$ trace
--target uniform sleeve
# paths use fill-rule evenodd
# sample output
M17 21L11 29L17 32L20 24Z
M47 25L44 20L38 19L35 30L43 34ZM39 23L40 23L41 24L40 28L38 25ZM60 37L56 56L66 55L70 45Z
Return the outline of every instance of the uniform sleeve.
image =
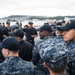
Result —
M6 35L6 32L4 27L3 31L3 35Z
M69 62L67 66L67 72L71 75L75 75L75 59L73 57L74 57L73 52L72 54L70 54L69 58ZM72 55L73 55L73 56L72 56Z
M34 47L32 51L32 60L34 65L36 65L40 59L39 51L36 44L35 46L34 44Z
M34 27L34 35L37 35L37 31Z

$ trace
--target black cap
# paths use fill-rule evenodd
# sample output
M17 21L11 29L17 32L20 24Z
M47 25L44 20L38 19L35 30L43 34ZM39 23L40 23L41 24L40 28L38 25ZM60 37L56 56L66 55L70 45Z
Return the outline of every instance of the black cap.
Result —
M7 49L11 51L17 51L19 48L20 44L16 38L12 37L8 37L4 39L0 45L0 47Z
M39 31L48 31L52 32L52 29L50 25L45 23L44 24L44 25L40 27Z
M6 24L10 25L10 22L7 21Z
M56 25L61 25L61 22L57 22Z
M20 29L17 29L15 33L15 36L22 38L24 37L24 31Z
M58 30L63 31L67 31L73 29L75 29L75 20L71 20L69 24L68 22L65 26L58 27Z
M64 19L61 23L65 23Z
M15 36L15 30L14 32L10 32L8 33L10 37L11 36Z
M29 22L27 23L33 25L33 22Z
M12 32L13 31L19 28L18 26L14 25L12 26L11 27Z

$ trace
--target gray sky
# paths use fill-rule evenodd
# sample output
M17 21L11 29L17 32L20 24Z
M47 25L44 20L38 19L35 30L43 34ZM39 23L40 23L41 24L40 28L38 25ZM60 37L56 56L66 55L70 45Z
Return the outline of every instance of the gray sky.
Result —
M61 15L59 16L63 15L61 16L71 15L75 15L75 0L0 0L0 18L3 17L11 15L29 15L44 16L56 16Z

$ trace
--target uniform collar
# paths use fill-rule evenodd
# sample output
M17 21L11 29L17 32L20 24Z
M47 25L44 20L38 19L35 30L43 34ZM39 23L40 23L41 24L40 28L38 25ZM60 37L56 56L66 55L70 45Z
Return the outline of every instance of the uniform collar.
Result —
M47 36L43 38L43 40L53 38L53 36Z
M8 57L4 60L13 60L16 59L17 60L21 57L17 56L10 56L12 57Z
M71 41L64 42L66 43L66 45L74 44L75 42L75 40Z

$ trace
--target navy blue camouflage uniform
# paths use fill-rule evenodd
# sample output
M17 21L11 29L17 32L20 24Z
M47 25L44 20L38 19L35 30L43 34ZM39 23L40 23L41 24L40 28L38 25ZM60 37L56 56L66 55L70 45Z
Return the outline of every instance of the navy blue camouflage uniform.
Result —
M67 65L67 60L68 54L64 49L58 48L61 50L57 51L59 50L55 47L53 47L49 50L45 51L43 55L41 55L42 57L43 62L46 62L48 66L50 66L52 68L57 69L65 65L66 63ZM62 74L65 75L69 75L67 74ZM66 71L66 66L65 69Z
M32 63L22 60L18 55L18 51L19 51L20 44L16 38L12 37L9 37L5 38L2 42L1 44L0 42L0 47L2 50L2 52L4 56L6 59L5 58L4 63L3 61L0 65L0 75L33 75L34 67ZM4 53L8 53L4 50L8 50L9 52L9 54L8 55Z
M46 37L44 38L45 41L43 41L42 43L38 44L38 47L36 46L37 47L36 50L37 50L37 48L39 48L38 50L40 51L37 51L37 52L35 50L36 54L34 53L35 56L36 56L36 54L39 52L40 57L42 58L42 55L48 50L50 50L51 48L53 48L53 47L57 48L58 51L63 49L64 41L63 41L63 37L62 36L59 36L54 38L54 37L49 37L49 38L47 38ZM42 59L39 60L39 63L37 64L37 66L35 70L36 70L35 72L37 73L37 75L40 74L40 75L43 75L46 74L46 75L49 75L49 71L47 69L43 67L42 63L43 63ZM39 45L41 45L39 46Z
M37 64L39 62L41 53L42 53L43 48L46 44L47 43L51 43L53 38L55 37L51 36L47 36L49 37L45 37L40 41L35 44L33 49L32 52L32 60L34 64ZM48 42L48 40L49 40L49 41Z
M0 75L33 75L34 67L32 63L22 60L20 57L10 57L6 58L4 62L0 64Z
M35 45L34 44L34 48L32 52L34 52L32 54L33 58L32 56L33 62L34 64L36 61L35 74L38 75L49 75L49 71L45 68L44 67L42 64L41 55L42 53L43 55L43 51L46 46L47 48L46 44L50 44L53 40L54 37L52 36L47 36L49 37L45 37L39 42Z
M62 35L57 36L59 37L55 37L51 39L48 39L45 44L45 46L44 44L41 50L40 51L40 55L42 59L42 55L43 55L45 51L49 50L53 47L57 48L58 52L60 49L61 51L64 45L64 41Z
M75 57L74 59L75 55L75 41L71 41L73 42L66 42L64 45L64 49L68 51L68 53L69 61L67 62L69 62L67 67L67 71L69 74L70 75L75 75Z
M66 41L63 47L65 50L66 51L68 51L68 56L69 60L68 63L69 61L67 68L67 72L71 75L75 75L75 70L74 72L75 68L75 39L70 39L70 41ZM71 20L69 24L68 22L65 26L59 27L58 26L58 30L63 31L69 31L73 29L75 29L75 20ZM64 33L63 35L65 35ZM67 33L66 32L66 34L67 34ZM69 36L70 36L70 35L69 34Z

